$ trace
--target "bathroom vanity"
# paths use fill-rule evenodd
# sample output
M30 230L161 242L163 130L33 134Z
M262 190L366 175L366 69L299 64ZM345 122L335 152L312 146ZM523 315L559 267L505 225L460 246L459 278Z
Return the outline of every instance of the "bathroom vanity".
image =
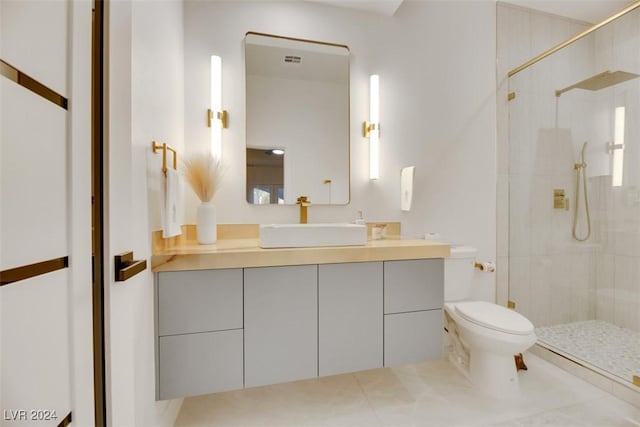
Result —
M214 245L199 245L188 238L163 247L155 247L152 261L156 288L156 356L157 398L161 400L397 365L442 357L443 258L449 256L449 246L429 241L390 239L369 241L363 246L271 249L259 249L258 238L249 232L239 238L221 239Z

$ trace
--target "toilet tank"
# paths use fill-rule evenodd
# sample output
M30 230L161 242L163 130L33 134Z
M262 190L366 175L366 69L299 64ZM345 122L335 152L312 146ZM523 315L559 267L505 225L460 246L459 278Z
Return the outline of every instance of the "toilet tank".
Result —
M470 292L473 281L474 269L474 265L477 253L477 249L470 246L457 246L451 245L451 256L444 260L444 297L445 301L456 301L468 299L470 296Z

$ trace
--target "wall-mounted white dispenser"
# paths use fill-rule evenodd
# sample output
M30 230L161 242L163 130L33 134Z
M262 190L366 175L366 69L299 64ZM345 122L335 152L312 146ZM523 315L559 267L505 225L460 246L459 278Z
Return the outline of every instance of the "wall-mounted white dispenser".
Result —
M415 172L415 166L410 166L402 168L401 173L401 211L410 211L412 203L413 189L413 184Z

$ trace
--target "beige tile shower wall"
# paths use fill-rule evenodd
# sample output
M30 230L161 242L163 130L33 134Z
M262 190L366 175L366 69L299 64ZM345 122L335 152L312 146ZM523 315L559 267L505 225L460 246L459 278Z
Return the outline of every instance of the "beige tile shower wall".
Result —
M602 94L603 115L607 114L610 124L610 134L605 136L599 142L612 140L613 130L613 109L624 104L626 108L626 119L623 182L621 187L612 187L610 176L601 176L591 179L592 203L601 252L597 264L597 283L594 294L596 302L596 318L610 322L619 326L639 331L640 327L640 230L640 169L637 164L640 153L640 130L638 125L640 116L640 78L616 86ZM596 48L596 64L598 69L619 70L640 74L640 10L625 16L598 32L595 42Z
M588 291L593 285L595 274L585 273L584 277L572 276L571 272L583 269L590 272L589 254L572 254L573 248L563 245L571 240L571 212L553 210L551 205L553 188L564 188L570 198L573 185L571 165L575 161L572 137L566 133L550 131L556 126L556 108L554 90L568 85L580 68L593 69L588 62L587 46L575 46L566 52L571 58L569 62L548 60L536 65L535 72L528 68L509 81L507 75L508 71L575 34L588 28L589 24L498 2L497 7L497 164L498 168L497 197L497 256L498 266L497 301L505 305L508 299L515 301L517 310L529 317L537 325L573 318L585 318L596 309L589 304ZM510 102L506 98L511 90L516 92L516 98Z
M640 262L640 169L636 164L640 154L640 131L637 124L640 116L640 79L597 92L574 90L555 100L552 92L607 70L620 70L640 74L640 12L634 12L605 27L586 40L580 41L517 75L507 82L506 71L519 64L510 61L526 54L528 58L588 26L573 21L498 4L498 120L508 124L498 126L498 269L508 268L510 273L499 273L498 293L501 303L508 297L517 302L517 308L539 325L561 323L595 318L640 331ZM571 229L575 203L575 176L571 166L578 160L583 142L588 142L586 157L592 226L592 236L586 243L579 243L571 238ZM626 105L627 120L623 187L611 187L611 159L605 144L613 139L613 110L620 105ZM553 188L564 188L570 201L570 212L551 209ZM578 234L584 234L584 210L581 210ZM505 100L509 90L516 92L516 99L510 103Z
M610 179L603 179L596 182L596 206L604 204L607 210L598 214L599 227L601 239L602 251L597 264L597 284L595 292L596 304L596 319L604 320L629 329L640 330L640 268L640 236L638 220L640 213L635 196L637 189L630 185L619 188L611 187ZM627 169L630 164L624 165ZM624 155L630 154L631 150Z

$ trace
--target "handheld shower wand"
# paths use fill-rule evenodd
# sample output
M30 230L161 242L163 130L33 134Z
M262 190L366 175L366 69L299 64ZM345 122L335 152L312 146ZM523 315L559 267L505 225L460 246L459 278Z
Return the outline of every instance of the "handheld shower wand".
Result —
M576 172L575 201L575 207L573 219L573 225L572 234L574 239L578 241L586 241L590 236L591 232L590 215L587 191L587 184L586 169L587 165L585 162L585 153L587 142L585 142L582 146L580 163L574 163L574 169ZM583 237L579 237L577 234L577 226L579 206L580 186L580 180L582 174L582 179L586 214L587 226L587 234Z

